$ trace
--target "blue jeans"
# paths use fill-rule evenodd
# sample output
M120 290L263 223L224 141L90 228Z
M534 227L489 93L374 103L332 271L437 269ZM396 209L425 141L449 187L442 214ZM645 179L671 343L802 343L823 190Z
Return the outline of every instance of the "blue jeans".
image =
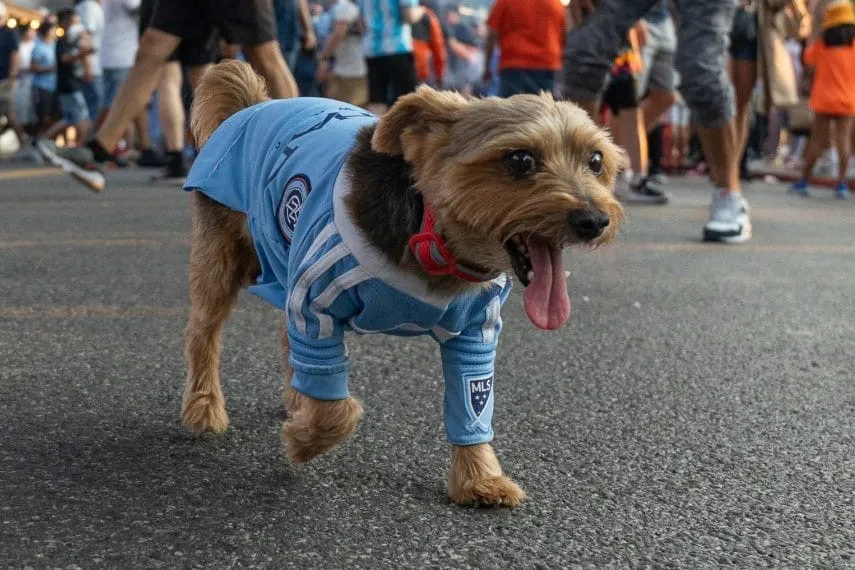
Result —
M65 122L72 125L81 123L90 119L85 98L82 91L76 91L71 93L60 93L59 97L62 113L62 117Z
M84 83L82 92L88 112L89 118L94 121L98 115L103 97L103 83L101 74L93 77L92 83Z
M504 69L499 72L500 86L500 97L508 97L518 94L538 94L543 91L549 93L553 92L555 81L555 73L553 70L535 69Z
M108 108L112 106L119 89L127 77L131 68L118 68L114 69L103 69L103 96L101 102L101 108Z

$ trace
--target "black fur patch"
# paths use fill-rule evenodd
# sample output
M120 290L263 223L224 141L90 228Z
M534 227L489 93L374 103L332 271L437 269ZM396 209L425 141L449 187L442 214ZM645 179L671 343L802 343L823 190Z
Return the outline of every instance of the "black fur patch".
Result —
M400 263L406 253L410 236L420 230L423 212L422 197L414 188L411 165L401 157L377 153L371 147L371 140L374 130L374 126L363 129L358 135L356 144L348 159L352 182L352 191L348 199L348 206L356 224L366 235L370 243L388 255L395 263Z

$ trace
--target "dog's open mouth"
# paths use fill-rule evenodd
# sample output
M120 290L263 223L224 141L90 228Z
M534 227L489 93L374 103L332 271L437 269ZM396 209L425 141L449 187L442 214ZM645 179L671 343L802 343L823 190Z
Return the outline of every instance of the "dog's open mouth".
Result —
M527 315L533 324L541 329L554 330L565 324L569 317L571 309L567 283L563 264L561 247L546 240L533 235L526 236L515 235L505 243L505 248L509 254L514 272L525 288L524 294L524 304Z

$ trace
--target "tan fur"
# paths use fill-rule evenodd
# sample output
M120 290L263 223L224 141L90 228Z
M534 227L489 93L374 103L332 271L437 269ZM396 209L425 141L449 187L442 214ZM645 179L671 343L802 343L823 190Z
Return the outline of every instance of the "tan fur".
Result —
M439 228L458 259L491 271L508 271L511 262L502 244L513 235L532 233L557 245L596 245L614 239L624 216L610 189L625 159L621 150L577 107L545 96L520 96L509 99L467 99L457 94L421 88L414 94L403 97L377 125L371 144L376 153L403 156L411 166L416 186L436 212ZM192 245L190 265L191 309L185 334L187 381L181 417L190 430L223 432L228 424L219 375L220 333L236 301L239 290L254 281L260 270L245 217L197 192L192 195ZM344 441L357 427L363 408L354 397L336 401L318 401L287 387L291 376L287 332L283 327L282 344L287 418L281 429L287 455L293 462L304 462ZM195 138L201 146L224 120L242 108L268 99L264 81L245 63L228 61L213 67L203 78L196 92L191 122ZM453 447L447 494L456 503L515 506L525 499L525 493L504 473L490 444ZM592 243L584 243L568 229L567 212L588 207L599 208L610 216L608 231ZM523 148L536 154L540 167L536 175L523 179L511 177L500 161L507 152ZM455 294L480 285L422 275L433 288ZM586 167L591 153L596 150L604 155L604 172L597 177ZM406 252L400 267L417 273L412 257Z
M239 110L269 99L267 84L261 76L255 73L250 65L236 60L227 60L210 68L204 75L195 91L191 112L191 129L196 141L196 145L200 148L206 143L209 137L222 122Z
M459 504L472 505L489 505L518 506L526 497L525 492L507 476L503 474L501 467L492 447L488 444L467 446L452 446L452 457L448 483L448 495L451 500Z

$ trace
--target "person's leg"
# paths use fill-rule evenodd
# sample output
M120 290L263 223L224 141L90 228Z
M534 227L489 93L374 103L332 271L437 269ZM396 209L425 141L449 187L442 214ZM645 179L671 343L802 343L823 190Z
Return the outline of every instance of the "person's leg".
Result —
M277 43L273 40L265 43L250 45L243 45L243 50L248 60L253 66L266 80L273 98L285 99L299 96L297 84L286 63Z
M369 101L366 107L368 111L378 116L382 116L388 109L386 102L389 80L385 56L376 57L366 58L366 62L368 71L369 97Z
M678 49L683 50L676 61L681 80L681 92L699 126L700 140L711 170L711 177L717 187L710 210L710 217L704 226L704 239L729 243L741 243L750 239L752 231L747 204L742 197L738 168L740 151L738 147L733 88L726 71L728 37L736 7L734 3L715 0L681 1L677 4L680 24Z
M839 198L844 198L848 197L848 186L847 182L848 160L851 154L851 135L853 120L853 116L841 116L836 119L836 131L835 135L837 148L839 157L838 180L836 190Z
M636 176L646 176L648 171L648 164L647 139L641 110L637 107L621 109L618 114L619 132L620 136L617 140L618 144L627 152L631 169Z
M823 150L825 145L825 141L828 139L831 121L828 115L816 114L812 123L811 132L804 156L802 168L801 178L791 186L791 191L806 196L808 195L809 181L816 162Z
M185 111L181 96L182 84L182 71L180 62L169 62L163 70L158 85L158 106L159 118L164 139L164 145L167 152L179 152L183 150L184 144Z
M661 117L677 100L677 95L675 91L671 89L665 90L651 87L640 106L643 113L645 131L649 132L657 126Z
M393 92L395 100L404 95L414 92L418 84L413 53L395 55L390 62L394 70L391 75Z
M573 101L588 112L592 117L596 116L598 101L615 58L620 48L624 45L626 36L629 30L658 0L600 0L596 5L596 11L575 27L568 33L564 55L564 69L562 92L566 99Z
M127 125L138 113L142 111L149 100L157 84L168 57L180 44L181 39L177 36L149 27L141 39L135 63L125 81L121 86L114 102L95 138L104 150L110 152L114 149Z

